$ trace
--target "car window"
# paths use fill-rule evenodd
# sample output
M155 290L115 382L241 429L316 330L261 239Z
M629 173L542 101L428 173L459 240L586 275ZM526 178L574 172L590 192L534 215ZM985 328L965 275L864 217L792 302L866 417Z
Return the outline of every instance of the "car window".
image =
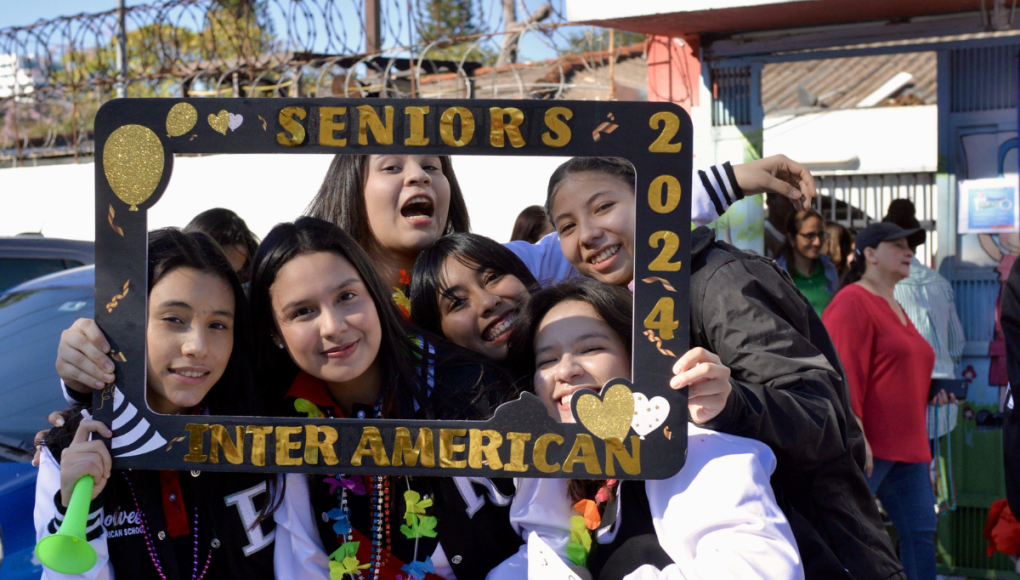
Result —
M49 427L46 417L50 412L66 408L55 367L56 352L61 333L77 319L94 315L93 289L89 287L74 287L37 290L0 295L0 401L0 444L8 448L11 441L19 442L25 449L31 449L34 433Z
M14 258L0 258L0 292L36 277L67 269L68 260L58 259ZM72 263L80 265L77 261Z

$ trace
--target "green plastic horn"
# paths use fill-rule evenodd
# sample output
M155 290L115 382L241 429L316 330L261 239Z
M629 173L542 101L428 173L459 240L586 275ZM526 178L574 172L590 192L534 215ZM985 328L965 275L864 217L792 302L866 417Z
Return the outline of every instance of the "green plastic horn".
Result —
M98 560L95 550L86 539L86 527L94 482L93 476L87 475L80 478L76 483L63 521L57 532L41 539L36 546L36 554L43 565L57 572L65 574L82 574L93 568Z

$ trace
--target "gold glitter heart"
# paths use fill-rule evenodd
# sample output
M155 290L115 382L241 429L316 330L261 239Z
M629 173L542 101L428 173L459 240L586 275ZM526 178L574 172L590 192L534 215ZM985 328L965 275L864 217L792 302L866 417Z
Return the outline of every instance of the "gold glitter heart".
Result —
M593 434L604 440L609 438L624 439L630 430L634 412L634 401L632 392L625 384L617 383L605 390L601 399L596 395L588 393L581 395L578 399L576 407L577 416L584 427Z
M224 135L226 135L229 125L229 114L227 110L222 110L216 115L208 114L208 122L211 127L218 132Z

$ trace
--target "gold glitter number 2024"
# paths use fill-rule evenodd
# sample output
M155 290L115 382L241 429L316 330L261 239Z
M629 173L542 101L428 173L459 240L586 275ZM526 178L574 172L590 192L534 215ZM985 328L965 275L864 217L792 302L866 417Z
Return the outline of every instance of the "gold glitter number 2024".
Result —
M680 129L680 121L678 116L671 112L662 111L655 114L650 118L649 125L651 129L658 129L660 124L663 125L661 133L649 147L649 152L675 153L680 151L682 146L682 142L669 143Z
M674 319L674 302L672 298L664 297L659 299L649 315L643 321L645 328L652 330L658 330L660 335L663 340L670 340L674 338L674 330L678 328L679 322Z
M657 213L666 214L671 212L678 207L681 199L681 186L678 180L674 176L668 175L661 175L652 180L648 189L648 202L651 209Z
M682 265L680 261L672 262L670 260L676 253L680 246L680 239L676 233L669 231L657 231L650 236L649 241L650 247L657 248L661 242L663 246L659 255L650 263L648 267L650 271L660 271L675 272L680 270Z

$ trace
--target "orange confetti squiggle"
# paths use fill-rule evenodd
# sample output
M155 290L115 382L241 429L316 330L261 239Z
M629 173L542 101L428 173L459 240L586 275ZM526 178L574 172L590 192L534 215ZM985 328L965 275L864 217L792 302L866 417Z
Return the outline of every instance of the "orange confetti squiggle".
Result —
M653 330L646 330L643 334L648 337L649 341L655 343L657 350L662 354L673 357L677 356L673 352L667 349L662 349L662 339L656 335Z
M118 300L122 299L128 294L129 290L129 280L125 282L123 288L122 293L114 296L111 300L106 306L108 313L112 313L112 310L118 306Z
M642 278L642 282L649 283L660 282L666 290L672 292L676 292L676 290L668 281L663 278L654 276L643 279Z
M115 225L113 221L115 216L115 211L112 205L109 205L108 220L111 227L118 234L123 237L124 235L123 231L120 227Z

